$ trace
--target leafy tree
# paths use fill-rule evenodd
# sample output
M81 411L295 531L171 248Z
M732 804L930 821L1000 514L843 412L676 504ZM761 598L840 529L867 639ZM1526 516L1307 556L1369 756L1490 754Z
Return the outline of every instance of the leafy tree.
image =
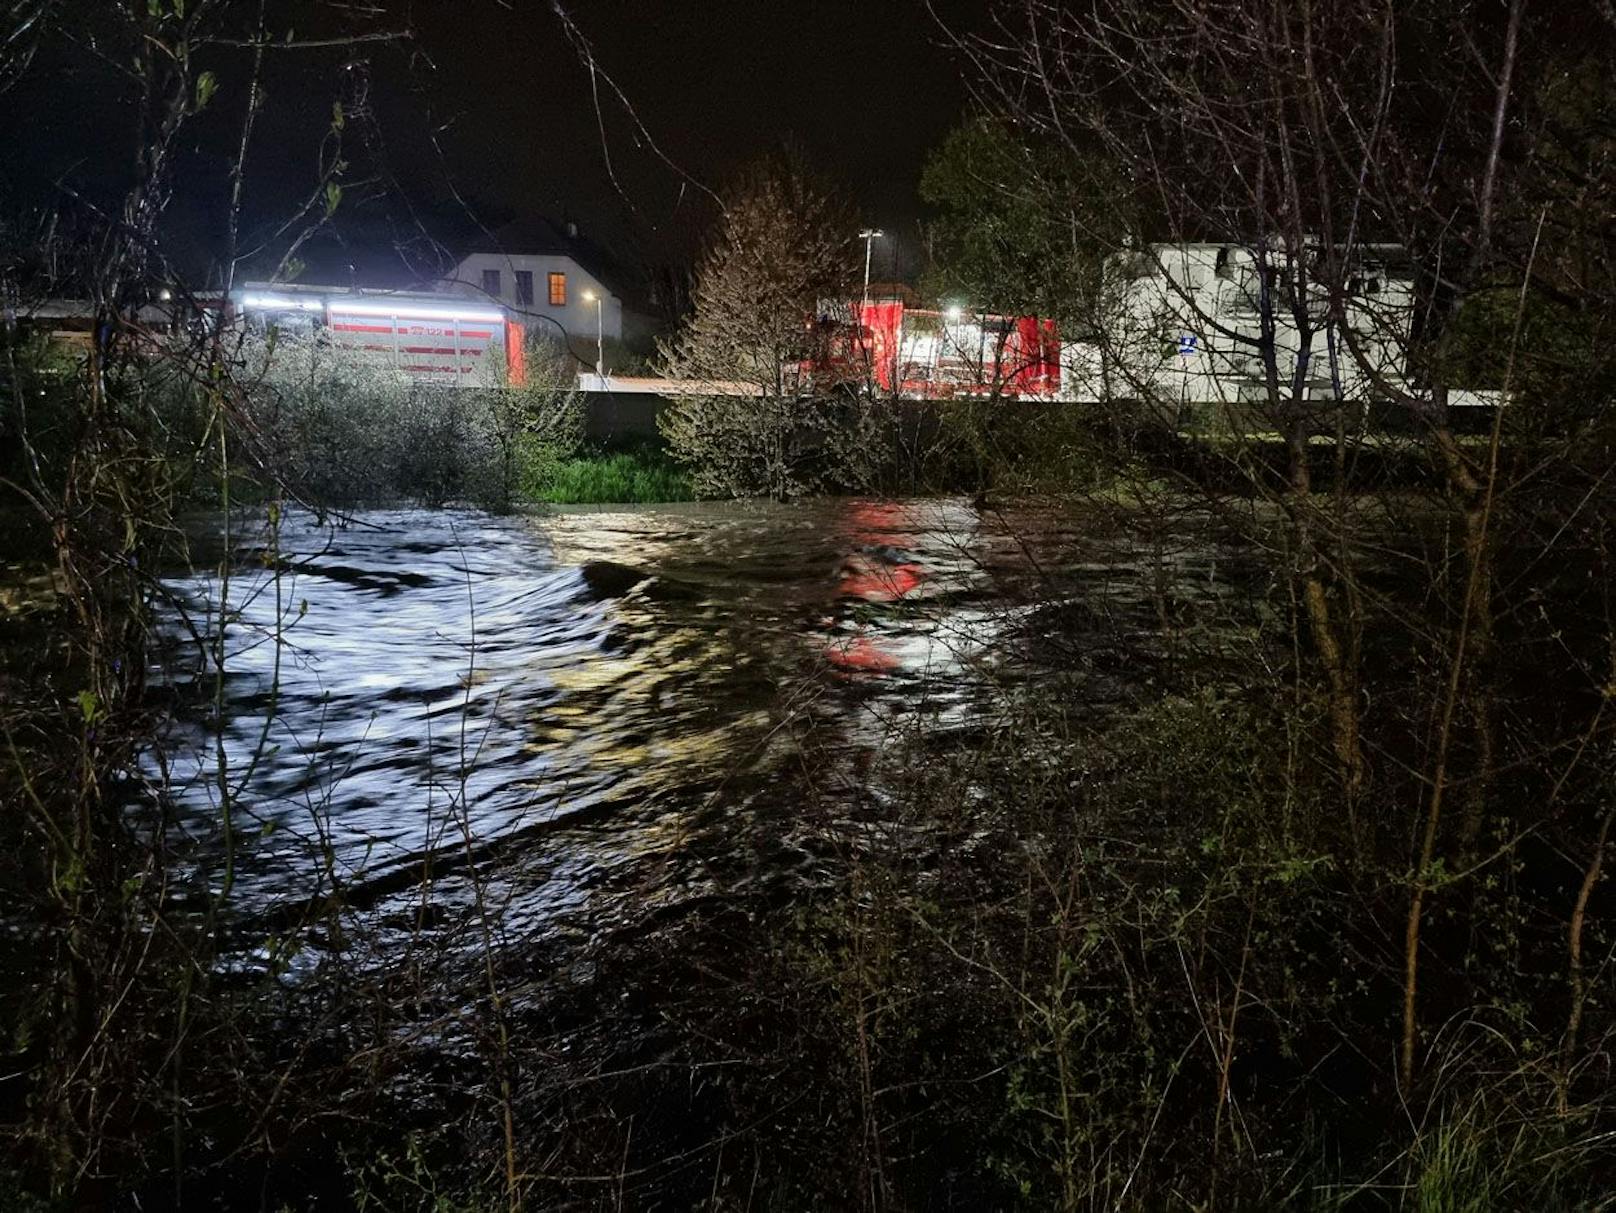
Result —
M670 372L684 379L738 381L764 396L781 397L795 392L796 370L805 352L806 322L828 302L844 297L854 279L853 220L825 183L817 180L800 158L790 154L761 160L745 171L727 198L719 230L697 269L692 318L664 354Z
M1099 287L1102 258L1140 224L1128 181L1100 155L1082 158L1032 137L1003 120L976 116L951 132L929 158L920 181L921 197L939 212L927 228L933 263L923 282L925 292L939 299L959 299L986 310L1014 314L1034 313L1069 320L1088 315L1088 301Z
M693 314L673 342L662 349L668 376L694 386L690 395L676 399L661 424L675 457L690 467L697 490L705 495L788 497L855 479L862 444L859 426L848 427L846 413L861 411L851 397L816 395L800 371L815 342L815 317L831 321L851 296L856 270L853 218L798 157L789 154L760 161L744 173L726 199L721 226L697 270Z

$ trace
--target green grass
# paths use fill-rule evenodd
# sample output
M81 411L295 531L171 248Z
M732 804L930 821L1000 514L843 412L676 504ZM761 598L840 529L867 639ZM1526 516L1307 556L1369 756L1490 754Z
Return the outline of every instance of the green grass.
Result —
M664 451L646 446L631 450L580 456L560 461L549 473L536 499L555 504L643 503L693 500L694 492L689 479Z

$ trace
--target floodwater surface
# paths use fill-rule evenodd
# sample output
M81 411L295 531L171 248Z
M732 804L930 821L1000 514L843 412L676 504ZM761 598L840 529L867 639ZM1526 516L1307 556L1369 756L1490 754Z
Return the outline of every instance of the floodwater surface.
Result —
M313 923L312 907L339 903L383 950L496 908L501 939L591 937L629 916L723 894L734 879L811 882L817 860L801 829L805 784L854 795L884 746L919 713L937 727L967 729L1026 681L1080 666L1097 701L1134 679L1118 641L1161 622L1165 576L1177 611L1205 611L1227 595L1229 555L1207 541L1144 552L1092 533L1055 510L983 513L960 501L825 501L785 505L694 505L570 510L501 519L464 511L365 512L338 528L303 517L207 538L231 559L207 571L174 577L155 682L172 690L176 711L152 766L166 765L171 814L192 842L197 896L222 897L239 914ZM1097 621L1089 651L1073 655L1072 610ZM224 668L203 655L225 619Z

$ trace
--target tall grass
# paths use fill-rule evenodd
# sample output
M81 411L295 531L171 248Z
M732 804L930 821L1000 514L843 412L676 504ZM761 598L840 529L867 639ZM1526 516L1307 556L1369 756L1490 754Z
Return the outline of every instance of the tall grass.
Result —
M649 503L693 500L695 493L689 477L660 449L648 446L612 452L604 451L561 460L549 469L545 477L530 490L535 500L556 504Z

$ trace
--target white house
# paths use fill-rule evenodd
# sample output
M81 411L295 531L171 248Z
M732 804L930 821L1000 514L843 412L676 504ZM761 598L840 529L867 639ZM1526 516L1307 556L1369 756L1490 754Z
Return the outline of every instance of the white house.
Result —
M493 232L483 245L466 255L451 274L437 283L437 289L500 304L535 336L547 333L566 340L577 355L592 363L598 337L618 342L625 335L624 295L608 256L595 244L579 234L575 224L556 225L539 218L520 220Z

